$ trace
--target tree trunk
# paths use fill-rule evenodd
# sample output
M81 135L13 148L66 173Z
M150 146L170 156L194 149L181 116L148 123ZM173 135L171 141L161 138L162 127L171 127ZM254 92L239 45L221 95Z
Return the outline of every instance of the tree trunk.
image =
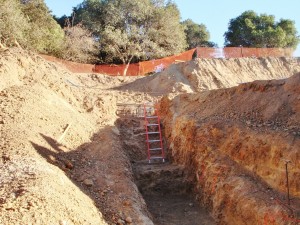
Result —
M131 56L128 61L123 72L123 76L126 76L127 74L128 69L130 65L131 60L132 62L133 56ZM125 64L124 60L123 63Z
M127 74L128 69L130 64L130 62L128 62L125 67L124 71L123 72L123 76L126 76Z

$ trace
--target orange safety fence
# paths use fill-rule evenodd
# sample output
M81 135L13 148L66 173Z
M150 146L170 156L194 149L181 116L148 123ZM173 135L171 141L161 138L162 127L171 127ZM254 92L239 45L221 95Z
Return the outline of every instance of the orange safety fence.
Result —
M231 58L252 57L292 57L293 51L293 49L287 48L286 49L282 48L252 48L236 47L214 48L202 47L198 47L197 50L197 57L200 58Z
M95 70L95 65L91 64L87 64L79 63L74 62L61 59L51 56L40 54L41 57L48 61L57 63L63 66L72 72L77 73L93 73Z
M123 75L123 71L125 70L126 65L122 64L123 65L118 65L113 64L109 65L95 65L95 69L94 72L104 74L110 75L114 76ZM140 68L139 63L133 63L135 64L130 64L127 71L127 76L133 76L144 75L140 73L139 68Z
M195 52L197 58L230 58L253 57L292 57L293 51L292 49L274 48L255 48L233 47L220 48L198 47L198 48L187 51L180 54L159 59L130 64L127 72L127 76L132 76L145 75L150 73L157 72L161 71L169 66L174 63L184 61L188 61L192 59ZM72 72L77 73L98 73L110 75L115 76L122 75L126 65L113 65L115 64L108 65L100 65L84 64L72 62L45 55L40 55L45 59L52 62L56 62L64 66Z
M168 67L172 64L177 62L186 61L190 61L195 50L196 49L191 49L191 50L184 52L178 55L166 57L161 59L147 61L141 62L139 63L140 67L140 74L144 74L143 75L153 72L158 72Z

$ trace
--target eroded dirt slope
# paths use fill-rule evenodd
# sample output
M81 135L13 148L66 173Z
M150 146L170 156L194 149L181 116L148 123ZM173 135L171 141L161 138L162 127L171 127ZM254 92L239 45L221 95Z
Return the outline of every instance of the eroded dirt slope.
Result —
M0 199L0 224L10 225L15 224L112 224L129 222L149 224L153 223L148 218L144 203L133 181L129 165L118 141L118 130L113 128L116 117L116 102L145 102L150 97L142 93L131 93L105 90L128 81L133 78L113 78L101 75L89 74L72 74L34 54L18 49L11 49L1 53L0 64ZM62 136L67 127L67 132Z
M198 59L191 61L172 65L164 71L123 86L121 89L135 90L166 94L167 93L188 93L236 86L241 83L250 82L256 80L263 80L280 79L289 77L297 72L300 72L300 59L294 58L240 58L236 59Z
M170 150L170 157L179 164L184 165L194 180L199 201L210 209L221 224L299 224L299 218L292 218L299 216L300 200L300 73L289 78L275 81L256 81L252 83L241 84L237 87L193 94L186 94L180 95L171 100L166 97L161 104L161 111L165 127L164 132L167 137ZM285 161L289 159L289 180L291 199L291 206L287 205L285 166Z

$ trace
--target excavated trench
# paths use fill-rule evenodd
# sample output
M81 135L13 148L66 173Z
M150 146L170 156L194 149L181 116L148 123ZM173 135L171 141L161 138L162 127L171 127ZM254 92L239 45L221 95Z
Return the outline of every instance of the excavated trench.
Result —
M135 182L147 205L148 210L152 216L152 220L154 224L159 225L209 225L216 224L206 209L199 205L192 193L193 185L189 179L183 167L173 164L168 161L164 163L160 162L156 162L149 164L147 160L145 139L143 119L139 118L130 117L126 118L121 118L117 120L116 124L120 132L120 135L123 147L130 159L133 170Z

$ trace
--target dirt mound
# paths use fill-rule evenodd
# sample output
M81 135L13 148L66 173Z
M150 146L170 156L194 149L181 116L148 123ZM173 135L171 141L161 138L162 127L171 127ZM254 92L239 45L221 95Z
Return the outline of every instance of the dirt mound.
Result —
M256 80L265 80L286 78L300 71L300 59L290 58L239 58L237 59L199 59L183 63L174 64L164 71L138 80L122 87L121 89L140 91L165 94L168 93L188 93L236 86L241 83L250 82Z
M180 164L184 166L194 180L199 200L213 211L215 217L223 224L245 224L245 220L249 224L279 224L298 223L300 206L300 154L299 150L300 142L300 73L288 79L269 81L256 81L252 83L241 84L237 87L194 94L186 94L177 96L174 100L164 99L161 105L161 112L164 119L165 132L170 150L170 157ZM286 195L286 177L285 164L287 160L291 162L288 167L291 205L288 205Z
M117 117L116 112L117 102L142 102L151 100L150 96L139 93L133 93L105 90L130 81L135 78L111 77L93 74L72 74L56 65L48 62L36 55L19 49L10 49L1 53L0 64L0 166L0 224L107 224L102 217L102 213L108 222L115 223L119 220L124 222L128 216L135 222L150 224L144 204L129 172L123 173L125 169L130 171L129 163L124 158L120 145L114 140L118 138L118 131L114 129L114 123ZM110 161L118 167L113 170L108 169L114 167L106 162ZM117 186L117 180L121 181Z

